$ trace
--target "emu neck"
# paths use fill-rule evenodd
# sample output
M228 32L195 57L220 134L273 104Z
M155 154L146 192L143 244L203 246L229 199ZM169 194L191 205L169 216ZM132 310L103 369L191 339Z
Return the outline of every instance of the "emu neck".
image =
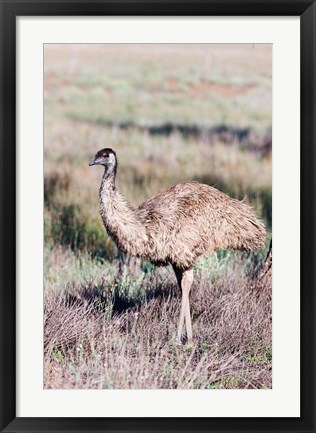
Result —
M100 214L106 229L108 233L122 251L134 255L138 255L143 243L147 240L147 237L145 228L139 220L134 210L116 188L115 183L115 172L108 174L104 174L102 179L99 193L100 207Z
M115 173L113 172L109 174L105 171L102 178L100 187L99 191L100 213L101 217L106 228L109 232L109 225L114 218L115 203L117 200L116 196L119 195L116 189L115 182Z
M110 194L116 191L115 180L115 172L108 174L105 169L100 186L100 196L102 196L105 194Z

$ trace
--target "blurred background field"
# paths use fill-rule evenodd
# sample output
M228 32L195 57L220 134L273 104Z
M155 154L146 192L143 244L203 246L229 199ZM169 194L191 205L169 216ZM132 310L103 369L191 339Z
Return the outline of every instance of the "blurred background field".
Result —
M200 260L195 271L196 278L192 292L193 330L197 340L194 348L176 347L172 344L180 303L180 296L172 270L168 268L156 268L148 262L123 257L106 234L99 216L98 190L102 174L102 168L90 168L87 163L101 147L111 147L117 152L119 163L117 184L132 205L137 206L145 199L180 181L194 179L214 186L234 197L245 200L254 207L270 233L272 229L272 46L267 45L44 45L44 78L45 270L45 388L271 388L271 286L255 286L254 277L268 249L254 254L222 251Z

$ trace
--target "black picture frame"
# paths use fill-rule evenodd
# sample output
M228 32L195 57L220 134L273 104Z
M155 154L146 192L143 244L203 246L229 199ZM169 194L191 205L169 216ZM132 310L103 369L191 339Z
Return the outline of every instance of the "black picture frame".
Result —
M159 431L266 432L316 432L315 411L315 350L316 324L314 255L315 251L315 165L316 75L316 1L284 0L250 0L185 1L179 2L174 0L138 2L134 1L110 1L100 0L88 1L0 0L1 49L0 53L1 77L1 140L0 153L1 175L0 189L1 197L0 228L0 311L1 323L0 384L0 432L66 432ZM16 87L16 16L53 16L95 16L99 15L150 16L261 16L300 16L301 34L301 196L301 330L301 416L296 418L127 418L20 418L16 416L16 266Z

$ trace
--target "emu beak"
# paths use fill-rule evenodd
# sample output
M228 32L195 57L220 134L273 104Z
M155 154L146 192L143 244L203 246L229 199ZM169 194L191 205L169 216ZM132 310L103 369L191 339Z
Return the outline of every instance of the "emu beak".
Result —
M106 163L106 159L104 157L100 156L95 156L94 159L91 160L89 164L89 166L98 165L105 165Z
M92 166L96 164L95 160L93 159L92 159L89 164L89 166Z

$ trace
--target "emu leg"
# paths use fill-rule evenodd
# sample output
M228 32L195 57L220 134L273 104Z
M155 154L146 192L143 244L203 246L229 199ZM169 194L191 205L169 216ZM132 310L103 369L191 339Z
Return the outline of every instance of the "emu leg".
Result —
M187 340L189 345L193 343L193 337L191 319L190 310L189 297L189 293L192 285L193 279L193 269L186 271L183 276L182 283L182 291L185 296L186 300L185 301L185 319L187 336Z
M184 302L185 300L182 292L181 309L180 314L179 324L178 325L176 337L176 343L180 344L181 342L182 331L184 322L184 313L185 309ZM182 291L181 285L183 275L183 271L175 266L173 264L173 267L177 280L180 290Z
M192 344L192 329L190 313L189 298L189 294L193 279L193 271L192 269L185 271L183 271L178 268L173 266L177 279L179 287L181 288L182 293L181 306L180 317L177 332L176 340L179 344L181 342L182 332L185 318L187 338L189 344Z

